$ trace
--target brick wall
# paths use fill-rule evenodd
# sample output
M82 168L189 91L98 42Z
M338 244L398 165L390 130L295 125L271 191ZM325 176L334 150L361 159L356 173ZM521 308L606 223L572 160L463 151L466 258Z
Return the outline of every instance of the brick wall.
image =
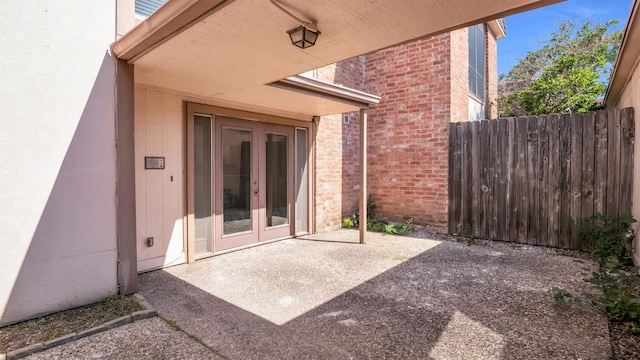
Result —
M354 112L345 114L326 116L321 117L317 125L316 142L316 207L316 232L330 231L341 227L343 217L349 216L358 208L359 192L359 112ZM315 70L313 76L320 80L327 81L360 90L364 90L364 55ZM347 117L346 123L343 116Z
M451 66L450 70L451 88L451 121L455 122L468 120L469 113L469 84L468 59L469 55L468 46L468 27L454 31L450 33L451 37Z
M448 130L450 121L467 121L469 111L468 68L468 30L466 28L351 59L315 70L313 77L382 96L382 102L369 110L368 144L369 192L376 200L378 217L397 222L412 217L415 224L431 231L446 232L448 200L447 192L448 172ZM358 113L349 113L346 123L341 115L322 117L318 123L316 141L316 231L320 232L339 228L343 217L350 215L358 208L359 186L359 124ZM495 107L490 105L497 95L496 36L487 31L487 115L493 114Z
M400 221L411 216L416 224L425 226L432 231L446 231L447 221L447 170L448 157L447 148L449 123L451 119L451 100L450 55L451 35L447 33L374 53L366 56L365 67L366 92L382 96L381 103L369 110L369 140L368 144L369 158L369 190L376 202L378 216L394 221Z

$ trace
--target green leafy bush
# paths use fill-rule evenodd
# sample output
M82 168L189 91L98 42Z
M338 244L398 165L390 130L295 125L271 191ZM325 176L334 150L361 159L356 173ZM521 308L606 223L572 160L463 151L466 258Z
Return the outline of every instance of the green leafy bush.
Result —
M565 302L569 299L575 299L575 298L568 290L556 287L551 288L551 292L553 295L555 304L557 305L561 304Z
M581 234L583 241L588 241L590 245L589 251L600 266L600 272L592 272L591 276L582 280L591 284L596 292L583 294L580 298L575 297L567 290L555 287L551 289L557 305L570 299L578 300L583 297L608 314L609 318L625 325L630 332L640 334L640 277L638 273L640 268L624 265L628 263L627 244L633 236L629 226L637 220L628 215L613 217L602 215L595 215L583 220Z
M614 217L598 214L583 220L580 234L583 241L587 241L590 245L588 250L592 255L596 261L603 265L610 263L620 262L628 259L629 255L626 251L627 245L629 241L630 227L636 221L631 215L626 215Z
M384 232L397 235L408 235L411 231L411 226L413 219L408 219L401 223L391 223L381 220L375 219L375 215L376 205L372 196L369 195L367 203L367 230L378 232ZM359 228L360 221L359 212L356 212L349 217L343 219L343 225L347 228Z
M628 330L635 333L640 333L640 278L638 275L639 267L620 267L619 268L609 269L599 272L593 272L591 277L583 280L592 284L594 289L599 290L598 294L594 295L586 292L585 297L591 300L592 303L608 313L611 318L626 325Z

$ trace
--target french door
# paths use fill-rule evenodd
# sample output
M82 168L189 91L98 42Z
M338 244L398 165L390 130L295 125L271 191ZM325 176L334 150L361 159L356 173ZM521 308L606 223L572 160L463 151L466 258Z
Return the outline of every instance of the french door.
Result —
M192 113L188 117L188 171L193 175L188 187L189 216L193 216L191 237L196 258L217 252L293 235L295 222L294 215L295 180L294 161L294 128L290 126L271 124L222 116Z

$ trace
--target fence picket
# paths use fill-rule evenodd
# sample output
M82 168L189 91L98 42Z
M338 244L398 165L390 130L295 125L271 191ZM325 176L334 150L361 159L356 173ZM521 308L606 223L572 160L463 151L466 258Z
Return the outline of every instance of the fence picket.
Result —
M527 239L526 243L531 244L538 244L539 240L539 215L540 211L539 180L539 138L537 117L531 115L527 120L527 172L526 176L527 182L527 195L528 202Z
M508 160L508 138L507 134L508 128L508 120L503 118L498 120L496 137L497 145L497 161L496 184L495 194L497 233L496 239L503 241L507 241L508 237L507 233L508 229L507 211L508 207L507 200L507 189L508 179L506 171Z
M499 163L497 148L497 129L498 121L487 121L488 125L488 132L489 146L487 150L488 152L487 172L488 190L488 236L493 239L497 238L498 231L497 226L498 221L497 214L497 203L496 199L497 191L497 178Z
M582 186L581 190L582 196L582 206L581 213L583 219L592 216L594 213L594 191L595 169L595 130L596 112L588 112L583 115L583 139L582 162ZM579 248L586 248L591 244L581 243Z
M576 249L580 247L579 240L579 225L582 218L582 179L583 165L582 161L583 145L583 114L579 113L573 113L571 119L571 152L572 156L570 162L570 199L571 203L570 208L570 244L569 248Z
M555 247L559 246L559 224L560 202L560 131L559 124L560 118L558 114L554 114L549 116L547 123L548 134L549 138L549 187L548 210L548 246Z
M516 171L515 173L517 151L516 134L516 118L507 118L507 125L508 150L507 159L507 192L506 196L507 216L507 237L513 241L517 236L517 201L516 178Z
M604 214L606 209L607 185L608 156L607 151L608 136L607 117L607 111L600 111L596 113L595 132L595 160L594 193L594 214Z
M609 140L608 141L608 159L607 184L618 184L620 172L620 112L616 109L607 109L607 123ZM618 207L620 200L620 189L619 184L615 186L607 186L607 190L606 213L615 216L619 215Z
M527 122L527 117L519 117L516 122L517 152L517 164L516 168L517 178L517 187L516 191L517 195L517 229L518 227L517 242L526 243L527 239L527 223L528 219L527 194L527 133L528 129Z
M619 182L620 180L620 214L631 214L632 199L633 167L628 165L634 163L634 119L633 108L626 108L621 111L621 134L620 163L621 165Z
M549 218L548 214L549 188L549 163L548 158L549 148L547 122L547 117L543 116L537 117L539 133L539 150L538 154L539 160L538 166L540 187L539 185L539 212L538 245L548 246L548 222Z

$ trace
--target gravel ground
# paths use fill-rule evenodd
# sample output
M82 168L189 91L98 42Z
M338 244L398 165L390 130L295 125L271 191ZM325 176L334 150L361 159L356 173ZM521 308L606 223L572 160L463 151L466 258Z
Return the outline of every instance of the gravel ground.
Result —
M612 319L608 319L609 334L612 351L612 359L617 360L627 360L640 359L640 334L633 334L626 330L624 325L614 321ZM554 256L566 256L578 259L590 260L590 254L579 251L533 246L521 244L481 240L476 240L476 245L500 249L501 248L507 248L522 251L539 253ZM466 239L448 235L433 234L426 232L415 232L411 235L422 238L428 238L465 243Z

